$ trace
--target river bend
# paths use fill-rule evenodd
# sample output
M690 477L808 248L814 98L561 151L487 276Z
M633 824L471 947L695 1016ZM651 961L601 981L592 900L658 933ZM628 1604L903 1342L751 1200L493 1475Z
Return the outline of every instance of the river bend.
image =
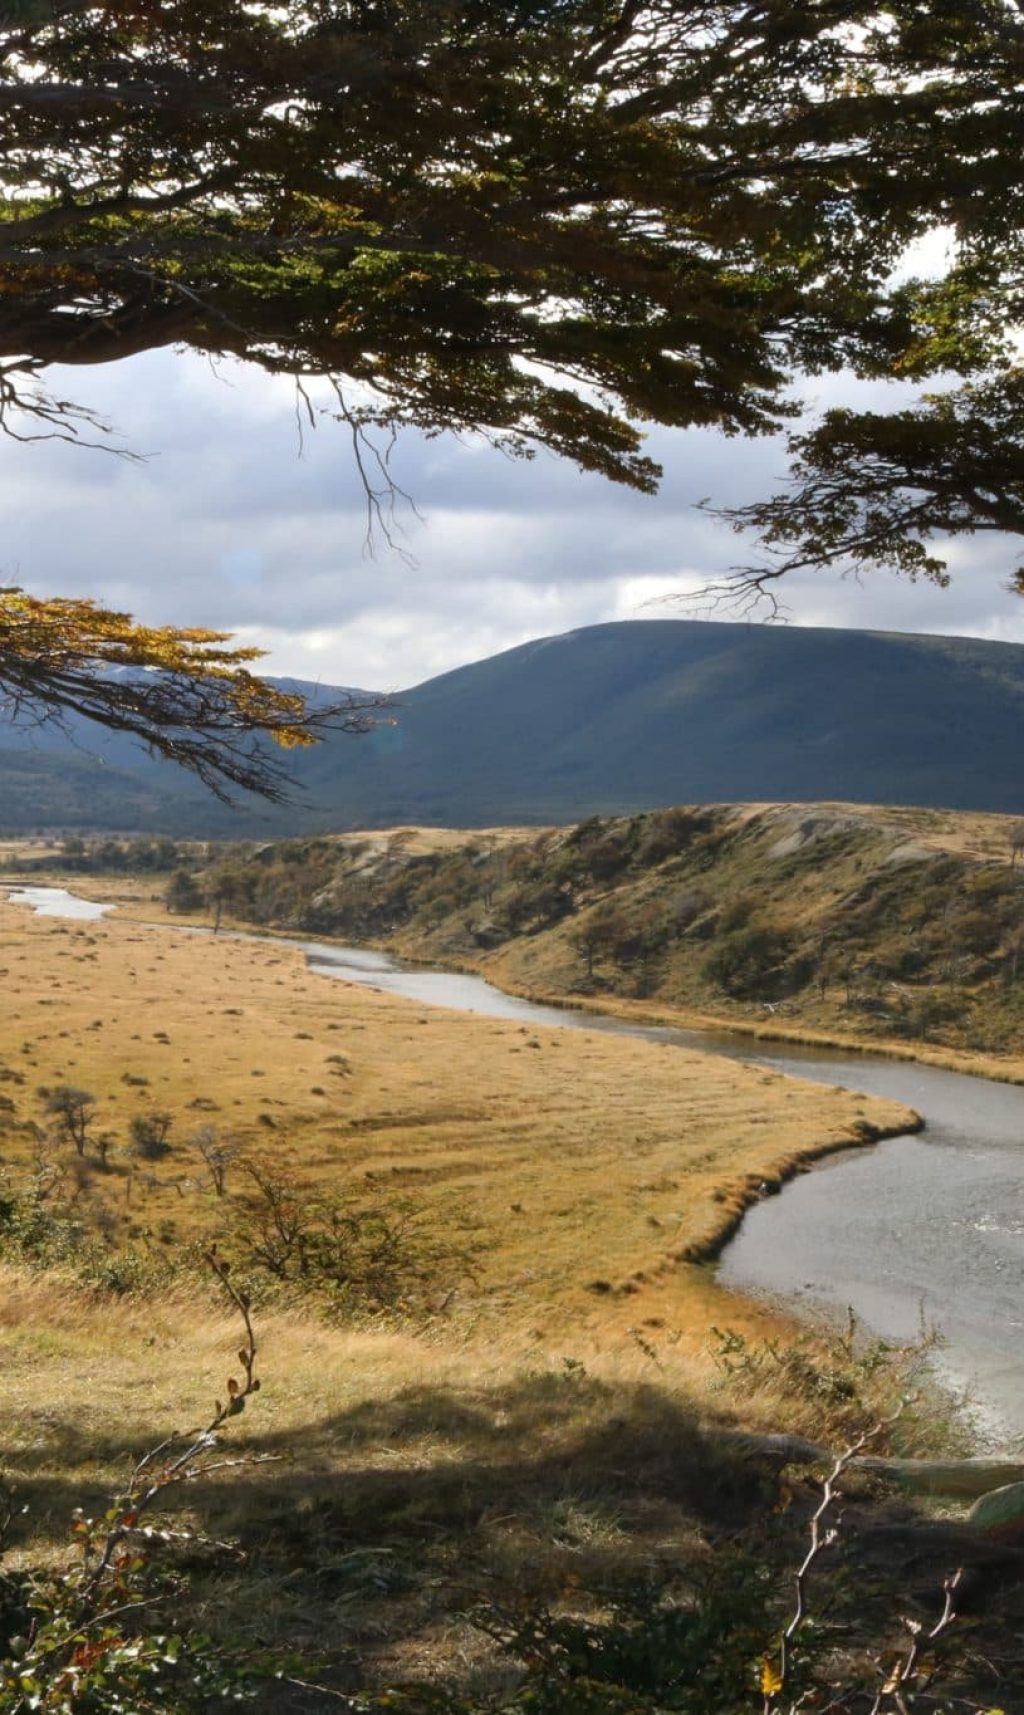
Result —
M809 1311L854 1311L868 1326L890 1339L913 1337L923 1323L940 1329L945 1341L938 1364L958 1384L969 1384L1001 1428L1024 1436L1024 1089L867 1053L768 1044L733 1033L659 1027L539 1004L505 993L477 976L406 966L382 952L290 937L315 972L327 978L366 985L409 1000L537 1025L616 1034L729 1056L800 1077L899 1100L924 1115L925 1131L833 1157L749 1211L718 1266L719 1280L738 1290L773 1294ZM60 890L33 888L8 897L52 914L95 917L103 910ZM230 932L234 937L282 944L282 938Z

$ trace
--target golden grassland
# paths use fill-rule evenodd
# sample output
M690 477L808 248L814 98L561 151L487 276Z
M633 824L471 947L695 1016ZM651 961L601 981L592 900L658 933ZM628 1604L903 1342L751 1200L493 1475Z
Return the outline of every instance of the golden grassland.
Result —
M955 853L981 861L1006 861L1009 854L1009 835L1020 819L997 813L905 806L875 805L836 801L821 801L810 805L798 803L765 802L741 806L748 819L765 810L789 811L795 815L815 813L855 816L882 829L902 831L909 842L930 849Z
M884 829L900 829L916 844L938 850L955 852L981 860L1007 860L1009 831L1019 819L997 813L936 809L908 806L867 805L840 801L816 801L813 805L764 801L735 806L739 818L749 821L766 810L788 811L794 814L853 815ZM383 830L347 832L329 836L339 844L364 846L370 841L385 850L398 847L413 855L456 850L471 841L483 837L500 845L534 839L546 829L514 826L467 829L437 828L413 824Z
M784 1078L769 1070L586 1031L570 1033L428 1008L311 974L294 948L143 926L116 916L93 925L33 916L20 906L0 906L0 1029L19 1118L43 1118L44 1091L62 1084L86 1088L97 1098L93 1133L113 1133L109 1172L68 1159L84 1215L100 1208L110 1237L170 1242L205 1230L219 1213L189 1133L206 1124L311 1184L360 1185L412 1200L431 1227L473 1253L473 1276L459 1283L459 1306L539 1325L570 1307L574 1325L651 1314L687 1324L686 1294L715 1292L697 1270L691 1283L678 1258L708 1252L744 1203L804 1159L864 1137L906 1129L911 1117L901 1105ZM155 1110L173 1114L172 1151L164 1163L138 1163L129 1153L130 1119ZM3 1151L10 1166L28 1165L38 1145L12 1125ZM595 1281L616 1289L595 1306Z
M94 1128L115 1134L108 1172L65 1154L70 1193L114 1242L135 1237L156 1249L216 1228L223 1215L188 1133L206 1123L309 1183L410 1198L432 1230L472 1258L452 1283L440 1281L436 1313L405 1325L330 1326L310 1310L270 1310L257 1318L263 1390L231 1432L231 1448L274 1462L226 1470L187 1489L183 1517L245 1553L241 1563L214 1547L185 1554L191 1592L185 1621L256 1652L288 1648L331 1686L323 1702L278 1687L268 1709L319 1709L365 1681L457 1674L463 1683L493 1689L508 1670L465 1613L479 1599L596 1603L623 1581L672 1580L776 1508L775 1486L720 1433L734 1427L840 1434L850 1425L849 1352L836 1359L823 1336L800 1336L779 1312L724 1292L709 1270L679 1257L711 1251L760 1189L822 1151L913 1123L901 1106L706 1056L586 1031L566 1033L431 1009L311 974L294 948L144 926L124 909L99 924L47 919L0 902L0 1056L19 1118L43 1118L41 1090L63 1082L89 1088L98 1103ZM71 1273L35 1274L9 1264L0 1268L0 1363L4 1379L4 1469L29 1513L9 1565L62 1553L71 1508L100 1509L139 1451L208 1416L239 1343L236 1321L182 1284L155 1298L116 1300L91 1295ZM131 1117L163 1108L174 1114L171 1155L156 1165L133 1160L127 1145ZM800 1351L725 1375L715 1354L714 1326L735 1330L750 1352ZM15 1122L0 1137L3 1165L17 1176L38 1148ZM91 877L70 887L152 908L152 883L103 885ZM910 1413L903 1430L906 1450L926 1449L942 1431ZM789 1554L788 1528L765 1522Z

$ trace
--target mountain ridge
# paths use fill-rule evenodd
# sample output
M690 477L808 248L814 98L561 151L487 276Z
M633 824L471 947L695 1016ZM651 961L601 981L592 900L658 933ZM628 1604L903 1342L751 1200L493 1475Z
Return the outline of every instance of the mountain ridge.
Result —
M540 825L689 803L836 800L1024 813L1024 786L1018 760L1024 725L1024 646L969 638L711 621L656 620L610 622L534 640L427 680L395 695L394 721L359 739L337 735L294 761L299 801L283 811L251 802L226 811L179 772L102 735L83 741L101 769L117 768L127 821L111 823L110 790L104 792L100 822L85 767L75 777L86 798L68 787L67 769L49 826L118 826L196 834L275 835L411 822L468 826L514 821ZM0 740L0 782L7 826L29 825L23 761L20 782L8 782L13 748ZM31 825L40 825L38 790L31 800ZM332 687L316 685L316 697L332 696Z

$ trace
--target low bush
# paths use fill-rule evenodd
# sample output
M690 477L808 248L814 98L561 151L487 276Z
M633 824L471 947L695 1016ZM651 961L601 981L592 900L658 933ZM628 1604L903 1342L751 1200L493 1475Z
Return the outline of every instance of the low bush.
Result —
M268 1162L250 1159L240 1163L246 1190L234 1206L231 1229L224 1242L250 1289L263 1295L278 1293L317 1300L333 1315L420 1314L472 1268L468 1253L431 1234L420 1221L416 1207L396 1199L374 1205L353 1194L312 1191Z
M247 1698L254 1686L239 1660L189 1627L175 1625L175 1612L188 1585L160 1556L168 1541L199 1543L198 1533L178 1522L170 1533L160 1515L168 1494L178 1486L195 1482L216 1466L218 1445L230 1420L238 1417L261 1384L255 1372L256 1344L246 1298L231 1285L226 1266L213 1254L206 1259L243 1320L245 1338L238 1355L241 1376L230 1378L210 1421L200 1431L169 1439L138 1461L121 1490L98 1517L77 1510L72 1519L73 1554L57 1568L9 1570L3 1563L18 1510L16 1496L0 1488L0 1715L197 1715Z
M701 968L704 978L735 999L774 999L792 991L806 976L786 968L794 943L789 931L773 925L755 924L722 935Z

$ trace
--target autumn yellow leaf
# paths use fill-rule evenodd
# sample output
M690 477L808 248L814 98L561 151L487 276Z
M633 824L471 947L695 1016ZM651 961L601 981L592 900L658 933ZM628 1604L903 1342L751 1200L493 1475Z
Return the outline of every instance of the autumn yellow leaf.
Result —
M230 634L211 629L141 626L129 614L105 608L90 599L34 598L18 588L0 588L0 697L9 716L39 719L83 718L136 737L144 745L194 772L222 798L232 785L278 800L287 795L287 778L259 741L266 739L285 751L314 745L327 730L362 731L374 723L370 710L385 705L386 697L348 698L343 703L310 707L302 696L259 677L248 669L264 653L253 647L232 647Z
M784 1681L779 1667L772 1657L766 1655L761 1659L759 1680L761 1692L767 1697L774 1697L782 1690Z

